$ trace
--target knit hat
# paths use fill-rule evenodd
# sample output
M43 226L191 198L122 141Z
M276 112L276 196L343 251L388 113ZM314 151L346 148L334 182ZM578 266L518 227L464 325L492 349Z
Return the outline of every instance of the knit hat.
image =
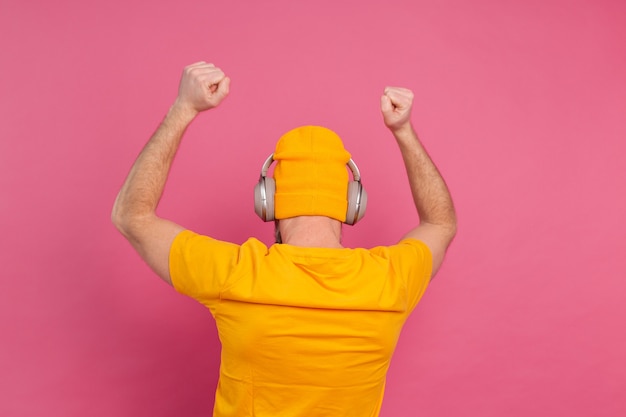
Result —
M283 135L277 143L273 158L276 162L273 177L276 184L275 203L275 219L281 219L305 215L314 215L325 216L336 219L342 222L346 221L348 184L349 180L346 164L350 159L350 155L345 149L339 136L327 128L315 126L304 126L292 130Z

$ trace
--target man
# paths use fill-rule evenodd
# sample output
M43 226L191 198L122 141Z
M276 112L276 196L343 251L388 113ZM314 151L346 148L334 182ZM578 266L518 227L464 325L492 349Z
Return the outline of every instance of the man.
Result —
M410 116L413 95L408 89L387 87L380 100L384 122L397 141L405 163L420 224L404 236L397 245L367 249L348 249L341 246L341 223L355 222L353 194L363 191L349 184L346 165L351 159L336 133L314 125L294 129L279 139L273 157L276 162L273 180L263 178L258 186L263 199L257 211L266 221L275 217L283 243L267 247L255 238L238 245L200 236L156 215L155 211L184 130L199 113L219 105L228 94L230 79L216 66L201 61L185 68L175 103L134 164L116 200L112 216L113 222L148 264L164 281L207 306L216 320L222 347L220 377L215 400L214 416L367 417L379 415L387 370L402 326L442 262L447 248L456 233L456 219L451 197L442 178L419 141L411 125Z

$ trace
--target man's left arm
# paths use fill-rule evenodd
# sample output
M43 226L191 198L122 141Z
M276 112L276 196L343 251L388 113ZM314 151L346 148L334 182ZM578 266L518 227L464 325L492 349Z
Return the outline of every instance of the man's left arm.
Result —
M228 95L230 80L219 68L204 62L198 62L185 68L180 83L178 97L161 124L139 155L117 197L112 212L112 220L117 229L123 234L146 262L163 280L172 285L169 269L169 251L174 238L185 229L175 223L157 216L156 209L163 192L172 163L186 129L199 113L217 106Z

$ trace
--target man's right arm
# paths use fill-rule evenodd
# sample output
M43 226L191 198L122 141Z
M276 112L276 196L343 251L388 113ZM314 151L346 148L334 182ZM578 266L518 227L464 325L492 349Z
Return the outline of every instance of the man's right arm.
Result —
M423 241L429 248L433 256L432 278L441 265L448 247L456 234L456 214L450 194L444 180L421 143L410 122L410 113L414 94L410 90L394 87L387 87L381 99L381 108L385 124L390 130L396 139L404 161L414 201L420 220L420 224L402 238L411 238Z

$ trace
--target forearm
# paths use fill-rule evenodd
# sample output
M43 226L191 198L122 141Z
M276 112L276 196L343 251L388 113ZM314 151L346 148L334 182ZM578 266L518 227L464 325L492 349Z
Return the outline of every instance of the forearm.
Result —
M453 203L448 189L441 175L421 143L410 122L410 114L414 95L411 90L400 87L386 87L381 100L381 109L385 124L393 134L399 146L405 165L413 198L420 220L420 224L405 235L402 239L415 239L421 241L428 247L432 257L432 265L431 278L436 274L443 261L447 249L456 234L456 216Z
M447 227L454 234L456 227L456 216L453 202L446 183L420 141L411 124L407 122L405 126L392 132L399 146L405 165L413 198L421 223L427 223Z
M193 110L176 102L171 108L163 121L141 152L134 164L124 184L119 193L113 208L112 218L117 227L121 230L131 227L132 223L147 217L154 216L160 199L174 158L185 130L197 113Z

